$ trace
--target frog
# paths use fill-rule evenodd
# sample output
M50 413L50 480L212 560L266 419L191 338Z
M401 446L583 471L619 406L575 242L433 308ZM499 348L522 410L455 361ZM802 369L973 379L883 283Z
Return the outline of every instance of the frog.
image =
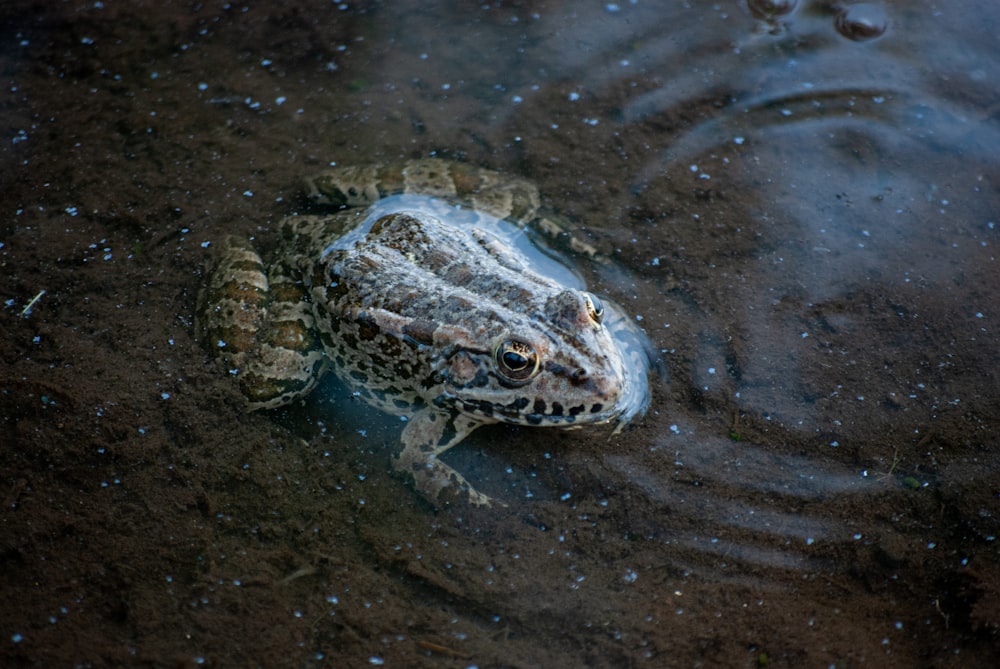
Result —
M289 215L277 224L279 237L267 261L248 240L227 236L199 294L195 327L198 339L236 379L250 411L275 409L305 398L325 374L332 372L350 395L404 421L393 468L411 478L418 493L437 507L464 500L478 508L495 502L440 457L482 426L495 423L568 429L613 423L617 433L648 405L649 347L644 335L616 304L589 291L574 269L548 247L539 253L540 239L564 236L564 223L541 208L539 190L526 179L459 162L426 157L397 163L329 167L306 180L307 195L322 212ZM594 247L574 238L567 246L593 258Z

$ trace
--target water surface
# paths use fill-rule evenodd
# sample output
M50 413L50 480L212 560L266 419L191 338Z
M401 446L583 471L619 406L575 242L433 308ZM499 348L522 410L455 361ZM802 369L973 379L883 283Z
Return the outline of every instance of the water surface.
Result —
M995 666L1000 658L998 314L998 11L985 3L882 2L682 3L361 3L7 3L1 11L4 83L0 248L4 371L0 381L3 594L14 603L0 614L3 665L530 666ZM453 464L509 509L432 511L388 465L400 426L361 406L344 412L322 395L289 410L247 415L233 383L193 341L191 315L212 249L227 234L250 236L267 248L280 217L309 209L300 180L323 166L428 156L452 158L527 177L611 264L580 263L587 285L617 301L647 333L659 360L649 412L624 433L487 428L447 455Z

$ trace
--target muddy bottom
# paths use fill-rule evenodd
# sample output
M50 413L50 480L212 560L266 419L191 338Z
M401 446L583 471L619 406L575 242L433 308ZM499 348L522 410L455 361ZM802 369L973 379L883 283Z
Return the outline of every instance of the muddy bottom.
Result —
M676 666L996 667L1000 661L1000 374L997 164L995 10L934 10L920 3L882 4L889 32L847 36L834 7L804 1L788 18L761 23L741 2L725 9L565 3L499 3L456 10L427 3L399 9L378 3L118 3L13 1L0 10L3 78L0 211L0 665L19 666L671 667ZM636 317L657 351L651 408L623 433L484 427L445 458L506 508L434 508L391 470L401 425L324 382L303 404L249 414L233 380L193 338L194 305L213 251L228 233L269 242L281 217L308 209L300 179L324 166L431 156L448 157L530 178L613 265L586 270L588 283ZM951 42L953 59L936 58L942 77L908 65L904 55ZM786 84L793 68L810 86Z

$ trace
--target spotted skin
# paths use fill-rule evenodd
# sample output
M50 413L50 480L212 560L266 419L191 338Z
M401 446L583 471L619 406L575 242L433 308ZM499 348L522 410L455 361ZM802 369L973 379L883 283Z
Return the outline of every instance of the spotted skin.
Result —
M512 242L508 230L559 228L540 213L538 193L529 182L458 163L429 159L392 166L345 167L328 170L308 181L309 195L318 203L345 208L335 214L290 216L281 223L279 246L268 264L244 241L228 237L199 297L196 334L236 378L252 410L280 407L308 394L326 371L333 371L352 393L387 413L407 418L395 467L413 477L417 490L438 506L460 497L477 507L492 502L439 457L481 425L498 422L566 428L617 421L620 426L643 410L648 400L644 339L617 307L563 278L541 273L536 262ZM593 257L592 249L579 243L580 250Z

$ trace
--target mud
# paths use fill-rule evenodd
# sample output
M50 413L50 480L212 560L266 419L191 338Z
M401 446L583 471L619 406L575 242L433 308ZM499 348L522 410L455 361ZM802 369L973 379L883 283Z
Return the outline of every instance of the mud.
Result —
M860 126L776 142L763 104L751 108L748 127L730 127L724 112L767 86L767 73L740 90L694 85L679 61L656 59L652 33L627 43L639 74L618 76L618 46L580 41L572 28L611 20L602 3L577 11L559 3L514 3L450 10L426 2L403 11L387 4L74 2L14 2L0 9L2 36L0 279L0 663L4 666L242 666L569 667L766 666L995 667L1000 660L1000 429L998 312L996 106L982 79L935 81L940 97L980 112L971 122L945 118L950 134L918 140L920 129L888 135ZM267 237L280 217L306 208L300 178L321 165L427 156L446 156L530 177L620 267L587 278L636 314L660 353L651 411L622 435L493 427L481 431L447 457L507 509L430 508L388 465L400 426L322 386L303 406L248 415L234 383L193 340L192 311L214 243L227 233ZM803 3L795 26L839 46L826 3ZM927 13L889 4L885 51ZM706 151L689 144L705 126L727 139ZM866 95L851 112L876 120L886 111ZM729 20L754 35L754 19L735 2ZM722 36L700 49L732 50ZM975 44L981 29L967 22L965 38ZM842 41L852 55L872 46Z

